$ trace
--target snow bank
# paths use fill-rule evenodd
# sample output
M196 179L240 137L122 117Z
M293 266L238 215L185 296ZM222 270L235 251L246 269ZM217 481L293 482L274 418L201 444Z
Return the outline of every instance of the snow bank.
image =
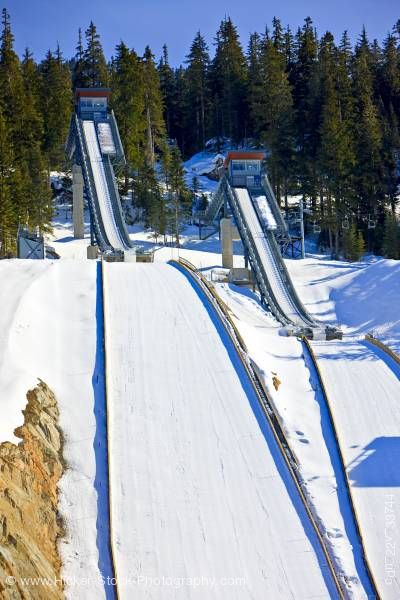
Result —
M115 154L116 152L112 133L110 124L105 122L98 122L97 127L99 142L102 154Z
M184 163L185 179L188 186L192 189L193 183L193 178L197 176L200 189L200 191L207 194L215 192L218 186L218 181L210 179L208 176L216 170L216 167L223 163L225 156L222 154L206 152L201 152L194 155Z
M320 320L329 323L338 322L343 325L346 334L361 337L371 331L378 337L387 343L396 351L400 352L400 315L399 311L400 297L400 261L377 258L372 258L364 262L352 263L341 261L334 261L315 257L303 261L287 260L286 263L300 297L308 310Z
M67 578L66 599L97 600L106 597L100 578L101 574L109 575L106 552L99 564L97 542L103 537L102 547L107 549L107 506L102 489L107 492L104 428L104 410L102 406L103 374L97 339L96 302L96 263L89 261L39 261L0 261L0 329L2 337L0 348L0 378L1 402L0 439L14 441L13 429L24 421L21 412L25 406L27 390L35 386L39 377L55 392L60 412L60 425L65 436L64 454L68 468L60 483L60 511L66 522L67 536L60 543L63 566L63 576ZM90 578L90 583L83 585L84 578Z
M225 159L224 155L219 153L199 152L191 157L191 158L184 163L184 169L188 172L192 173L192 175L207 175L213 172L218 164L222 164Z
M266 196L262 195L260 196L252 196L253 201L254 201L259 215L261 219L264 226L268 229L274 230L277 229L277 225L268 202Z

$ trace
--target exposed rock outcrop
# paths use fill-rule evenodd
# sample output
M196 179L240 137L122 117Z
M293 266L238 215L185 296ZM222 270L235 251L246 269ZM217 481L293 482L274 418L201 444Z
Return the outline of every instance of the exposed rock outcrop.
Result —
M0 444L0 598L7 600L21 599L54 600L63 598L63 588L61 578L61 564L57 546L57 539L63 535L63 526L58 511L58 483L64 470L62 433L58 425L59 413L55 396L45 383L40 381L36 388L27 393L27 405L24 411L24 424L15 430L15 435L22 440L18 445L7 442Z

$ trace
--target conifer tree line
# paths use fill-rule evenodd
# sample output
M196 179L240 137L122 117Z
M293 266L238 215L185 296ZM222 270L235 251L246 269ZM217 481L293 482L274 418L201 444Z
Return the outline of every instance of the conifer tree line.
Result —
M30 51L26 49L21 60L14 50L14 41L8 11L2 9L2 31L0 39L0 255L15 253L16 235L19 226L27 227L31 230L48 231L53 213L49 177L50 169L58 168L63 162L64 144L70 116L72 95L70 70L62 55L59 47L53 52L49 51L39 65L35 62Z
M178 242L182 221L190 211L191 200L183 178L182 159L206 148L207 140L213 140L213 147L262 147L267 150L269 175L282 208L288 208L288 195L301 195L312 212L311 221L321 227L321 241L334 252L353 256L364 248L400 259L399 229L396 214L399 186L400 124L400 20L380 45L363 30L354 48L345 32L339 41L329 32L319 37L310 17L294 32L276 17L263 33L252 33L245 49L241 44L237 29L229 17L222 20L211 49L199 31L195 36L181 67L173 68L165 45L158 61L148 46L142 56L124 42L119 42L109 63L105 59L99 35L93 22L83 33L80 29L74 58L66 59L59 48L50 52L37 64L28 49L20 59L15 53L9 15L3 9L0 57L0 253L11 247L19 224L46 229L52 216L48 182L50 170L64 168L64 146L73 104L74 87L111 86L112 100L128 162L122 191L133 190L134 203L157 236L172 233ZM159 164L164 179L160 186Z

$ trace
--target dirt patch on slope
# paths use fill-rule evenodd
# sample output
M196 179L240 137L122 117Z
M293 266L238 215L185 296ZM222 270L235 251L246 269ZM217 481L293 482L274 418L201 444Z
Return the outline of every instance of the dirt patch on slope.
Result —
M64 533L61 519L58 513L58 483L64 471L63 450L63 435L58 425L59 413L55 396L46 384L40 381L36 388L27 393L27 405L24 411L24 424L15 430L15 435L22 440L18 445L7 442L0 444L0 598L7 600L25 599L46 600L57 600L64 597L61 576L61 564L56 541Z

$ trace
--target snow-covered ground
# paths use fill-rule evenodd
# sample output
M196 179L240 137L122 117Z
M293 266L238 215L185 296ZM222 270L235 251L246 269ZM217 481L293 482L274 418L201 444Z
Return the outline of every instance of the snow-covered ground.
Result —
M60 411L60 424L65 436L64 454L68 467L60 483L60 511L65 521L67 534L60 544L64 576L66 580L66 599L98 600L106 596L100 576L112 576L108 553L108 507L104 405L104 375L102 351L102 335L98 328L96 305L99 313L95 262L65 259L58 261L0 260L0 411L0 439L14 441L13 430L23 422L22 410L26 404L26 391L36 385L38 377L46 382L56 395Z
M341 343L329 342L314 342L313 345L328 392L339 437L367 554L381 597L387 600L398 600L400 596L400 378L400 365L367 342L346 341Z
M240 363L224 331L185 276L173 267L164 265L105 264L105 303L111 473L113 494L112 520L117 574L120 582L119 597L141 599L179 598L238 599L336 597L320 549L279 451Z
M366 599L371 593L348 500L339 457L323 397L316 384L316 377L305 362L301 343L295 338L279 336L279 325L267 315L251 292L243 288L225 284L216 284L219 294L229 307L233 318L248 348L249 354L258 367L269 391L292 449L298 459L307 494L321 525L331 553L339 570L347 581L350 597ZM276 376L281 383L277 391L274 387L273 380Z
M400 299L400 262L373 258L356 264L327 260L322 257L311 257L303 261L286 261L299 294L307 309L319 319L327 323L341 322L348 343L326 343L327 351L324 356L324 370L331 374L328 380L328 395L332 386L332 401L335 412L343 409L342 420L350 419L344 444L349 448L357 437L357 417L362 406L371 431L363 431L370 440L364 444L373 443L372 431L384 430L382 423L399 431L397 421L392 421L391 410L397 410L400 393L398 378L377 355L356 341L371 330L397 351L400 347L400 317L398 310ZM367 587L356 535L348 504L336 448L327 413L312 367L304 363L301 346L296 340L279 337L254 296L246 290L219 284L220 294L230 307L251 354L261 369L293 448L300 461L302 473L311 499L330 540L332 550L343 570L351 580L352 592L356 598L364 593L357 579ZM363 519L365 528L370 533L364 538L368 549L375 539L372 554L379 551L379 539L382 554L385 550L384 536L385 531L379 518L372 522L369 512ZM378 404L383 400L381 422L375 425L374 407ZM359 386L358 379L363 378L362 369L366 370L364 381L372 380L370 387ZM282 383L277 392L271 383L275 372ZM382 559L376 568L384 575ZM396 544L400 545L400 535L397 529ZM340 398L337 409L335 401L336 394ZM371 505L376 508L375 500L371 496Z
M225 159L225 155L211 152L204 151L196 154L184 163L185 181L189 188L192 188L194 178L196 178L200 187L200 191L207 194L215 192L218 186L218 181L209 178L208 175L212 173Z
M336 320L342 323L345 334L345 342L314 342L313 346L318 358L330 401L361 527L367 555L382 597L390 599L400 598L399 559L400 536L399 481L400 382L400 367L383 352L362 339L370 331L399 353L400 349L400 261L371 258L367 261L355 264L311 259L299 264L291 261L290 267L301 296L308 309L327 322Z
M0 384L2 413L8 416L0 422L1 440L12 439L13 428L21 424L26 391L40 376L54 389L60 401L62 425L67 434L66 453L70 468L62 482L62 511L69 525L67 542L62 548L65 576L108 573L110 566L98 563L98 546L105 549L107 528L101 528L106 510L106 498L99 482L104 482L105 449L95 444L105 439L101 432L104 422L99 412L93 415L94 405L100 406L95 384L100 367L96 361L96 320L94 315L96 275L94 263L86 261L86 247L89 242L88 227L85 240L73 240L70 222L60 214L50 243L62 258L60 262L0 261ZM305 307L322 321L342 324L346 340L339 349L347 348L346 368L342 370L343 356L336 357L335 343L329 344L323 358L325 373L334 381L328 388L338 419L351 419L353 426L343 426L343 445L348 445L349 460L357 459L361 466L372 464L383 455L393 456L395 435L389 420L394 410L393 426L398 430L396 401L386 395L395 389L396 372L377 359L377 353L357 342L370 330L400 353L400 322L398 310L400 295L400 262L373 258L354 264L313 256L304 260L286 262ZM367 585L342 483L338 460L324 405L313 373L304 362L299 343L293 339L280 337L278 324L260 308L256 296L244 288L221 286L220 292L231 307L251 354L261 368L301 467L308 493L328 538L333 556L349 581L350 594L355 598L364 598ZM209 275L211 269L221 267L220 244L216 235L204 241L196 239L196 228L184 232L181 249L157 246L155 262L163 262L182 255ZM373 518L366 507L365 526L380 568L390 561L391 540L381 536L391 535L391 529L385 529L387 505ZM105 594L102 584L89 588L66 587L68 598L102 598ZM370 373L372 394L365 396L354 386L362 368ZM151 235L135 225L130 236L147 248L154 246ZM376 507L378 486L366 486L355 490L365 507L367 495ZM337 368L346 379L352 378L345 396L336 401ZM235 243L235 266L243 266L240 243ZM275 372L282 383L277 392L272 386ZM374 424L376 404L384 422ZM132 307L141 299L139 294L129 298ZM153 347L158 348L160 336L153 336ZM386 414L379 404L379 398L385 398ZM398 557L400 537L397 533L395 553ZM352 351L350 346L355 343L358 349ZM78 362L84 367L78 372ZM363 419L358 419L362 407ZM397 499L397 483L394 492Z
M332 261L320 256L315 256L300 260L287 260L286 263L297 290L306 308L320 320L327 323L341 323L345 335L357 338L364 337L366 333L373 332L375 336L387 343L400 354L400 261L371 257L362 262L352 263L341 261Z

